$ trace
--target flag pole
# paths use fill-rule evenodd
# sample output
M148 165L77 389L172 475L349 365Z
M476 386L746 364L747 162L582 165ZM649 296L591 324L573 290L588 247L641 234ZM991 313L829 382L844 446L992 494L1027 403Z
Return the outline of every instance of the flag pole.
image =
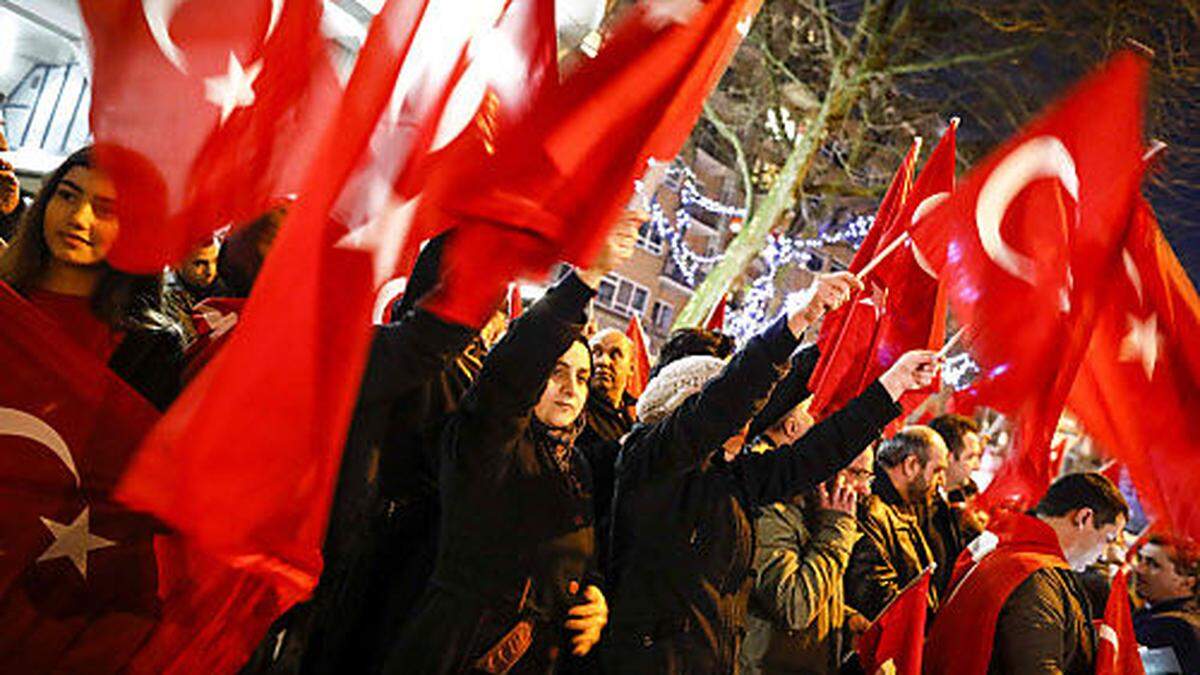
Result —
M954 347L964 334L966 327L964 326L957 331L944 345L937 353L936 358L940 359L944 358L947 353Z
M866 275L870 272L901 245L912 238L909 233L905 232L893 240L858 272L856 276L860 281L865 279Z

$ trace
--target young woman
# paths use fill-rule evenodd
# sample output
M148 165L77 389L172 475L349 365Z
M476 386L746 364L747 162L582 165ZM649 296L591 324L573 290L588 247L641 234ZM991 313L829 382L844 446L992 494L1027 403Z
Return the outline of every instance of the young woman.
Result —
M637 230L619 229L593 269L569 274L515 322L505 337L489 352L481 372L443 431L440 461L441 535L432 581L384 669L396 673L548 673L568 654L584 655L596 644L608 615L603 593L593 584L595 567L591 481L587 465L573 443L581 428L591 366L590 351L581 337L586 307L605 273L631 254Z
M161 275L133 275L114 270L105 261L121 229L115 210L116 191L110 178L93 163L91 148L85 148L71 155L51 174L24 217L9 248L0 255L0 279L56 321L80 344L95 354L134 389L162 410L178 395L182 360L182 333L161 311Z

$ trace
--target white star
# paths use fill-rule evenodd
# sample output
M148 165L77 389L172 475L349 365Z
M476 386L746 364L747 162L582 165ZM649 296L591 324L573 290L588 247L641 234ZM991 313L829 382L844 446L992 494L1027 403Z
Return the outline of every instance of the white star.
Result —
M364 250L372 255L374 269L374 284L376 289L394 276L396 265L414 216L420 196L401 202L393 197L374 219L362 226L351 230L336 243L339 248Z
M206 100L221 108L220 124L224 123L235 109L255 104L255 95L253 85L262 68L262 61L256 61L244 69L233 53L229 54L228 71L222 76L205 78Z
M118 543L89 533L89 508L85 507L76 519L69 525L62 524L44 517L40 518L55 539L36 562L40 562L65 557L69 558L85 580L87 574L88 552L92 550L114 546Z
M691 20L704 4L698 0L643 0L642 4L644 8L646 22L653 28L657 30L672 24L685 24Z
M1157 315L1152 313L1146 321L1141 321L1131 314L1127 315L1130 329L1120 346L1119 360L1123 362L1140 361L1144 369L1148 380L1152 380L1158 356L1159 345L1162 339L1157 330Z

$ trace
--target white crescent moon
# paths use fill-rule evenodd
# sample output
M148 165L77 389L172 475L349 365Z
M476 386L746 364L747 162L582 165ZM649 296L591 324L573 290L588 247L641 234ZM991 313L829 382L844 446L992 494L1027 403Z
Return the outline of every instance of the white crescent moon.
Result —
M1043 178L1058 178L1069 194L1078 202L1079 180L1072 155L1058 138L1050 136L1039 136L1024 142L1001 160L988 177L978 195L975 216L979 237L985 252L992 261L1008 273L1029 283L1034 284L1034 260L1014 250L1005 242L1000 233L1001 223L1010 203L1028 183Z
M170 35L169 29L171 21L180 4L186 0L142 0L143 13L152 36L165 58L175 66L182 73L187 74L187 66L182 52L174 42Z
M922 200L914 210L909 223L914 225L950 196L950 192L938 192ZM911 248L915 261L924 272L932 278L937 279L938 275L921 251L915 241L910 236L908 244Z
M152 36L164 57L182 73L187 74L187 65L185 57L170 35L170 24L179 6L187 0L142 0L143 13ZM263 40L264 44L270 39L279 21L285 0L271 0L271 10L268 27Z
M80 484L80 477L67 444L57 431L36 416L12 408L0 407L0 435L8 435L26 438L42 444L57 456L74 477L77 489Z

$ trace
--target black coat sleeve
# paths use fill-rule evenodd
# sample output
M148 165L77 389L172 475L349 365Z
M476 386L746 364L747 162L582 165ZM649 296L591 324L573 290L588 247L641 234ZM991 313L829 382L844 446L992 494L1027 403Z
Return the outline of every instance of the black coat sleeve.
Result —
M762 406L772 390L797 343L784 317L763 332L756 336L728 363L717 377L707 383L699 393L690 397L664 419L636 431L623 448L617 464L617 473L621 480L628 481L658 475L699 462L728 439L739 432Z
M902 412L883 386L877 381L843 408L816 425L797 441L772 452L745 454L736 461L754 500L761 504L787 500L794 495L812 488L830 478L852 461L878 436L882 428Z
M402 320L379 327L373 337L359 395L359 407L364 408L388 404L416 389L423 386L448 367L452 360L462 352L477 333L471 328L446 322L426 311L418 309L406 315Z
M558 359L581 333L586 318L585 307L595 293L574 274L569 274L515 321L505 336L490 352L478 377L463 399L461 408L454 418L453 441L448 449L452 453L470 452L476 460L505 452L523 432Z
M755 417L746 436L753 440L812 394L807 386L819 358L818 346L814 343L793 353L789 370L773 390L766 404Z

